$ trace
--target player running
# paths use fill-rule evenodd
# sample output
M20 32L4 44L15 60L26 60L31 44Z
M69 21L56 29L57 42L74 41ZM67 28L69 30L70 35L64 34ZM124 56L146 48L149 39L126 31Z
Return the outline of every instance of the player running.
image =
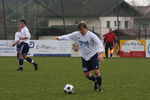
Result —
M36 72L38 69L38 64L31 59L32 58L27 57L27 55L29 51L29 41L31 37L31 36L27 27L26 26L26 21L24 20L20 20L20 23L19 23L21 27L21 33L20 31L21 35L19 38L20 42L19 57L19 68L16 70L21 71L23 71L23 65L24 59L30 63L32 63L34 66Z
M20 42L19 38L21 35L20 31L21 33L21 27L18 27L18 32L15 33L15 41L12 45L13 47L16 46L17 55L17 59L19 59L19 54Z
M93 32L89 31L87 26L86 22L81 22L78 26L78 30L80 31L76 31L72 33L66 35L60 36L55 39L60 40L71 40L75 41L78 45L81 52L82 60L83 71L86 78L87 78L92 81L94 81L94 90L100 89L98 90L101 92L103 92L102 82L102 78L101 73L99 70L99 61L103 61L104 60L102 54L103 51L104 53L104 48L102 42L100 40ZM92 74L93 73L95 74Z

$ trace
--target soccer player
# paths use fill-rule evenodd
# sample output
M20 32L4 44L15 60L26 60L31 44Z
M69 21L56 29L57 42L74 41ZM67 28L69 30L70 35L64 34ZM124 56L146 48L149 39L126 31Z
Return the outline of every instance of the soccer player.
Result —
M18 32L15 33L15 41L12 45L13 47L16 46L17 55L17 59L19 59L19 51L20 43L19 38L21 35L20 31L21 33L21 27L18 27Z
M111 28L110 28L108 33L103 35L104 39L105 49L105 54L107 59L108 57L108 49L110 49L110 52L112 50L116 41L116 36L114 32L113 32ZM112 58L113 54L114 53L110 53L110 58Z
M29 41L31 37L31 36L27 27L26 26L26 21L24 20L20 20L19 25L20 23L21 29L21 33L20 31L21 35L19 38L20 42L19 58L19 68L16 70L21 71L23 71L23 65L24 59L28 62L33 64L34 66L35 71L39 70L38 69L38 65L35 61L34 63L34 60L30 59L32 58L27 57L27 55L29 51Z
M104 53L104 48L102 42L100 40L93 32L89 31L87 26L86 22L83 22L83 21L79 23L78 27L78 31L76 31L72 33L66 35L60 36L59 36L55 39L60 40L71 40L75 41L78 45L81 52L82 60L83 71L86 78L94 82L94 90L100 89L98 90L101 92L103 92L102 82L102 78L101 73L99 69L99 61L103 61L104 60L102 54L103 51ZM93 73L95 74L92 74Z

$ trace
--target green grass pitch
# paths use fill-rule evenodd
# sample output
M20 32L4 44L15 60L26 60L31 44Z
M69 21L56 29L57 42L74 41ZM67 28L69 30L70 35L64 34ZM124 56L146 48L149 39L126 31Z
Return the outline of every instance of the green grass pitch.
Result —
M0 60L0 100L150 100L150 59L122 58L108 59L101 63L101 68L103 75L103 80L104 92L105 93L101 94L97 91L93 91L93 83L85 78L82 72L81 63L81 58L57 57L37 57L33 58L39 63L39 71L35 72L32 65L25 62L24 68L24 72L18 72L15 70L18 66L16 58L6 57L1 57ZM63 87L68 83L74 85L75 89L74 93L70 95L64 94Z

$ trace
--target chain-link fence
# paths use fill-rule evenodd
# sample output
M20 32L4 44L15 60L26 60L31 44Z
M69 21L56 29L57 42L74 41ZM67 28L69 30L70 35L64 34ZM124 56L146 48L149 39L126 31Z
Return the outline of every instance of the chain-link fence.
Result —
M149 39L150 37L150 6L133 6L127 3L126 1L122 0L1 0L0 3L0 39L14 39L14 35L17 30L17 25L20 19L24 19L27 21L27 25L32 35L32 39L37 39L41 36L54 36L61 35L72 32L77 30L76 26L79 22L83 20L87 22L90 30L96 33L101 39L105 33L107 33L109 28L112 28L118 37L118 39Z

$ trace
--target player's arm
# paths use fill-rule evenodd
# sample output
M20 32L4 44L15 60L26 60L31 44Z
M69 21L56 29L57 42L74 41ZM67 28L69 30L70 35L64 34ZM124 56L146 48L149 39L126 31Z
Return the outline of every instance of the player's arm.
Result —
M12 45L13 47L17 45L18 43L19 45L20 40L19 42L19 38L16 32L15 37L15 41Z
M98 51L98 60L103 61L104 61L103 54L102 54L104 51L104 47L102 43L99 38L95 35L93 35L93 41L96 43Z
M17 45L17 43L18 45L20 41L18 40L17 40L12 44L13 47Z
M29 34L25 34L27 35L23 37L19 37L20 40L24 40L32 38L31 37L31 35Z
M23 37L19 37L20 40L24 40L32 38L31 37L31 36L28 30L24 30L25 34L25 36Z
M69 34L56 37L56 40L75 40L76 34L77 33L72 32L74 33L71 33Z
M106 42L107 34L105 34L103 35L104 39L104 45L106 45L106 44L107 40Z
M23 40L30 39L27 37L21 37L18 39Z
M100 61L104 61L103 54L103 52L99 52L98 55L98 60Z

